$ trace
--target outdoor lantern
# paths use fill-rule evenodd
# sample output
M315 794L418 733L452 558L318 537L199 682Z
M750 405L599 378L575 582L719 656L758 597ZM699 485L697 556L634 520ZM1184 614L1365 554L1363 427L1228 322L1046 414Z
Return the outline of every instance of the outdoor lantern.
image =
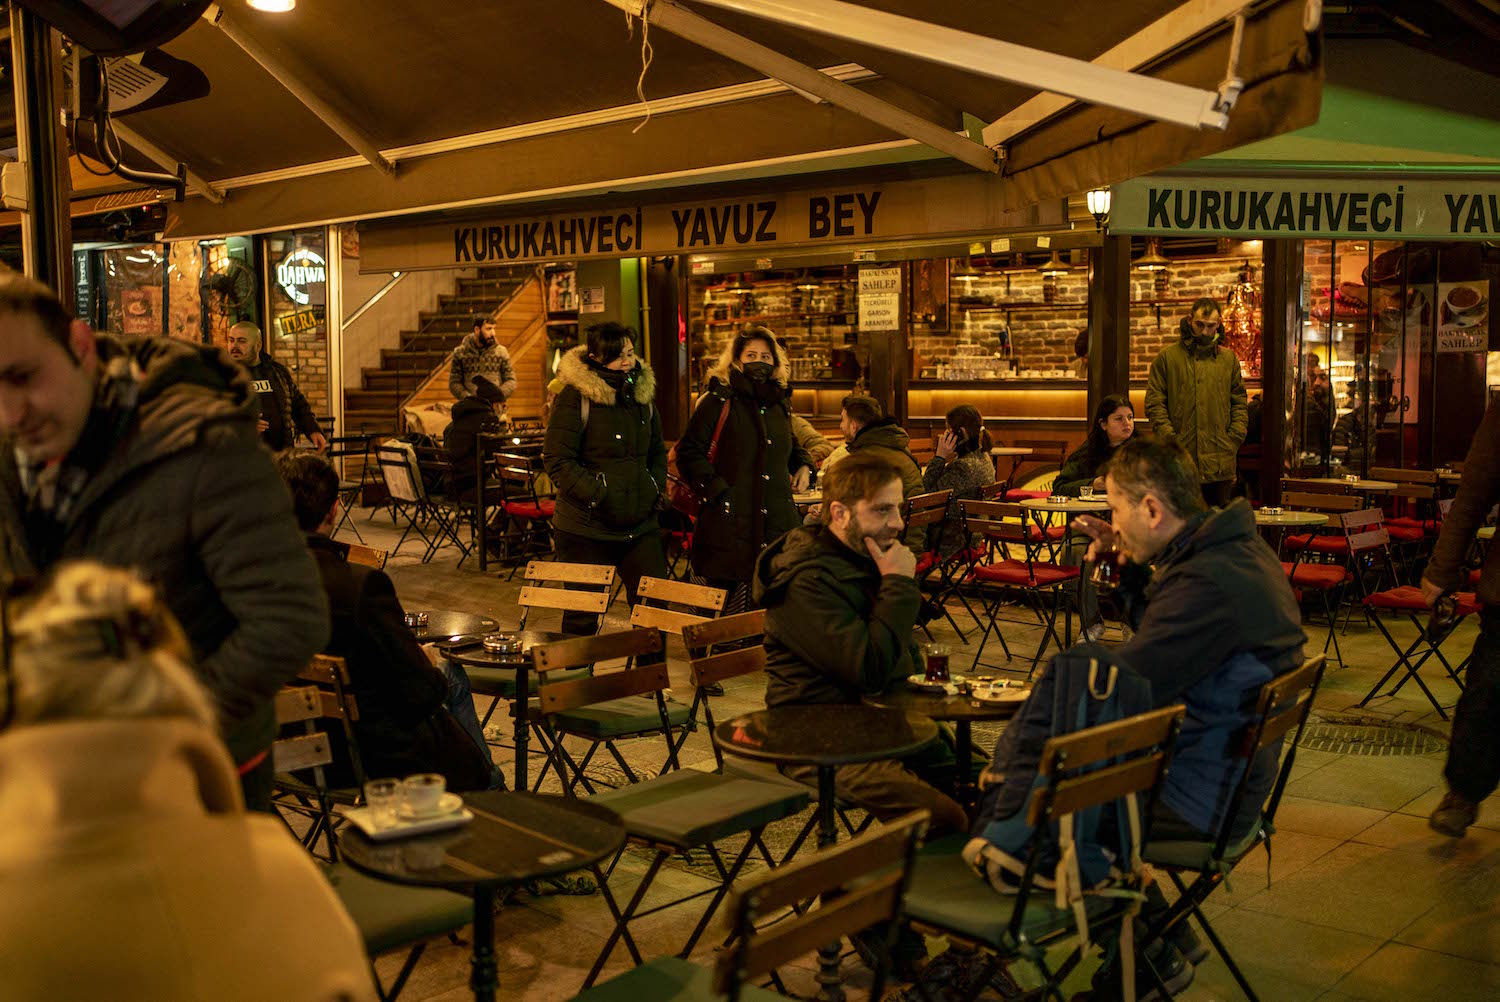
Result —
M1087 209L1096 221L1096 229L1101 231L1108 218L1111 204L1111 191L1107 186L1089 190L1086 194Z
M1166 272L1171 262L1160 253L1160 239L1156 237L1148 237L1145 254L1134 262L1134 269L1153 273Z

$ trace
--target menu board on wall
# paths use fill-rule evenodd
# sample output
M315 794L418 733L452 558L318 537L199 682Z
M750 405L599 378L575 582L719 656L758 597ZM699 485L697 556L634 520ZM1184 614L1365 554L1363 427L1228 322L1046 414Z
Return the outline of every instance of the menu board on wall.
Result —
M1490 313L1488 299L1489 281L1484 280L1438 284L1439 310L1436 351L1440 353L1486 352L1489 344Z

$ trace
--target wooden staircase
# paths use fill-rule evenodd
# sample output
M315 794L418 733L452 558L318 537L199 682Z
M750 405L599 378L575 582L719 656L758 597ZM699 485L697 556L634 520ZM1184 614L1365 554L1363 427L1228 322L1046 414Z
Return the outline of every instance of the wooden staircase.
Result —
M339 433L392 432L400 428L399 412L403 401L425 386L441 366L440 396L434 398L452 400L447 393L447 358L471 330L475 313L493 314L527 282L535 278L535 270L528 267L481 269L475 277L457 279L453 295L438 295L437 309L419 311L415 328L400 331L400 348L381 350L381 367L361 369L361 388L345 390L344 426ZM521 331L507 329L521 321L519 316L506 323L503 316L497 324L498 341L515 352L512 341ZM518 398L524 390L537 397L536 412L540 413L540 390L535 373L528 380L518 367Z

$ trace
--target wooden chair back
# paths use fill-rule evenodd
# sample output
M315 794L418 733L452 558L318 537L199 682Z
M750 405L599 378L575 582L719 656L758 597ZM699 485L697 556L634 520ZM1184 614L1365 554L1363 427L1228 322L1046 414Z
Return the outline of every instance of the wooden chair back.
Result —
M888 931L877 963L870 998L881 998L889 970L889 951L901 922L902 906L918 847L930 819L927 811L918 811L878 826L844 844L809 855L736 884L730 904L735 934L732 946L721 952L714 970L714 992L736 1002L744 981L761 978L817 947L883 923ZM826 905L787 920L767 925L764 920L798 902L825 895Z
M527 563L522 587L517 601L523 608L521 627L525 627L527 617L533 608L589 613L602 618L611 601L616 572L613 566L553 561L534 560Z
M349 544L346 562L379 570L383 570L388 558L388 551L357 544Z
M1435 485L1439 479L1435 470L1426 470L1403 468L1376 467L1369 470L1369 479L1394 482L1400 484Z
M413 453L387 445L381 445L376 453L382 481L391 498L406 504L420 504L425 502L426 494L422 479Z
M728 597L728 590L667 579L643 576L637 586L637 603L631 610L630 621L631 627L653 629L681 636L685 627L711 620L721 612Z
M1361 508L1362 503L1359 498L1345 494L1310 493L1296 492L1283 492L1282 502L1287 508L1331 514L1336 514L1355 511Z
M991 484L983 485L979 488L979 500L984 501L997 501L1002 499L1005 492L1008 488L1008 484L1002 481L998 481Z
M946 514L948 505L953 493L952 489L914 495L906 499L904 517L907 528L928 526L941 522Z
M1384 514L1379 508L1371 508L1340 515L1339 521L1346 534L1350 552L1356 554L1385 547L1389 545L1389 535L1384 525Z
M1019 504L1006 502L960 500L959 505L960 516L970 539L977 537L1007 544L1016 543L1025 546L1030 538L1024 510Z
M752 611L685 627L682 636L689 651L709 651L713 646L763 636L765 627L765 610ZM691 679L696 688L762 671L765 664L765 651L763 646L741 648L720 653L705 653L690 659Z
M1173 745L1186 708L1179 704L1047 740L1043 750L1039 773L1050 781L1032 796L1027 819L1034 826L1092 807L1101 806L1128 796L1153 793L1164 776ZM1140 817L1147 817L1150 811L1144 808Z
M1351 493L1351 485L1346 482L1324 482L1312 479L1286 478L1283 481L1283 494L1288 491L1306 494L1346 495Z
M320 721L329 721L328 726L337 726L343 731L357 780L362 786L363 776L352 726L359 718L356 697L349 690L349 675L343 658L317 654L296 676L296 681L284 687L275 696L274 705L277 722L283 733L274 740L272 747L273 768L277 774L312 769L315 785L320 789L327 789L323 768L333 762L332 751L327 733L319 728ZM301 723L300 733L285 731Z

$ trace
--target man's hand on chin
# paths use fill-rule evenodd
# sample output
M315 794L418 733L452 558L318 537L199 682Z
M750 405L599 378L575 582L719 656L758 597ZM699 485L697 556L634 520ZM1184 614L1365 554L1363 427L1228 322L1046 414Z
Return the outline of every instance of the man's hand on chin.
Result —
M898 540L883 550L873 538L867 536L864 541L866 548L875 562L882 575L896 575L915 578L916 558L912 551Z

